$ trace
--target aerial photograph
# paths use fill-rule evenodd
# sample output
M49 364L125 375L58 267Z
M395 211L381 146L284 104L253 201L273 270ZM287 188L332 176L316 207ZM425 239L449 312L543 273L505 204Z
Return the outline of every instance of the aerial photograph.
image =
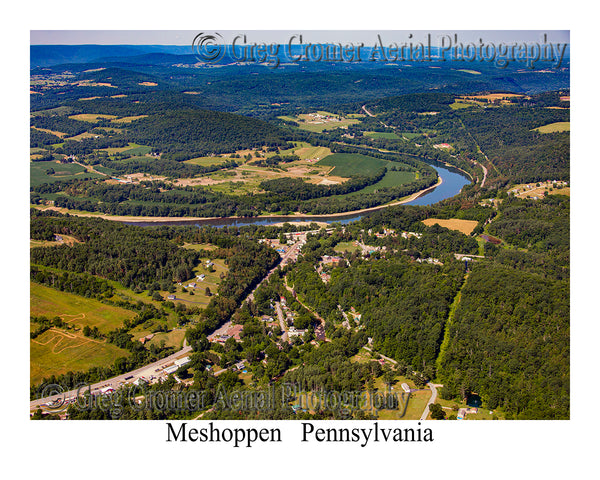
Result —
M413 421L411 429L391 425L390 433L408 441L426 441L438 421L570 420L570 31L229 31L30 31L29 152L29 415L31 420L195 420L202 442L212 439L220 420L296 420L304 422L304 437L319 440L319 420L374 420L380 436L387 420ZM179 440L192 432L169 423L168 440ZM339 441L344 431L326 432L328 440Z

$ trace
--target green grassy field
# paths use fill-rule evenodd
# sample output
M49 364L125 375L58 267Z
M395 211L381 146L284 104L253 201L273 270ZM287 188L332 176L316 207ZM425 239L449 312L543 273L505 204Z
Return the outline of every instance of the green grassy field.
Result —
M201 250L207 250L211 251L216 249L218 247L212 244L206 243L200 243L196 244L184 243L183 248L185 248L198 251Z
M181 286L175 283L176 291L174 294L167 292L160 292L166 300L169 295L175 295L177 300L173 300L176 302L180 301L185 304L197 306L205 306L210 302L210 297L205 294L207 286L213 295L217 292L218 286L221 282L220 274L227 274L228 268L222 259L210 259L213 262L214 272L210 272L206 265L206 261L210 258L201 258L198 266L193 269L194 277L183 282ZM195 283L197 287L187 287L191 282ZM205 275L204 280L199 280L197 277L201 275ZM181 291L184 287L186 292Z
M170 347L180 348L183 346L183 342L185 335L186 330L182 328L178 328L166 333L157 333L148 343L148 345L155 345L160 346L163 341L165 346Z
M541 133L550 133L559 132L570 131L570 122L556 122L533 129Z
M94 165L94 169L99 172L103 173L107 175L113 175L113 173L114 173L112 169L105 167L101 165Z
M300 160L315 159L322 159L331 154L331 150L327 147L314 146L307 142L294 142L295 146L294 148L283 150L279 153L275 152L268 153L267 156L268 157L278 154L281 155L287 155L294 154L298 156Z
M133 121L138 119L147 117L147 115L138 115L136 116L130 116L119 118L114 118L111 122L118 123L129 123Z
M118 153L138 147L142 146L134 143L129 143L128 146L124 147L111 147L103 149L99 149L99 151L105 151L110 155L115 155L113 154Z
M400 139L401 137L396 134L397 133L389 132L364 132L366 135L372 138L396 139Z
M342 253L346 251L352 252L355 251L360 251L362 248L354 244L354 241L350 241L346 242L341 242L337 244L334 248L335 252ZM365 361L365 352L360 351L362 352L362 356L359 355L356 359L358 361L362 360Z
M85 326L98 327L99 332L104 333L122 326L124 320L132 318L136 315L133 311L105 304L100 301L61 291L30 281L30 311L32 315L44 315L50 318L57 316L61 317L64 321L81 329Z
M60 180L64 180L87 177L90 178L100 178L103 176L93 173L86 173L85 168L80 165L71 163L67 164L63 164L52 161L42 161L40 162L30 162L30 183L32 186L39 185L43 183L52 183ZM45 172L50 169L53 169L55 173L50 175Z
M332 166L336 167L329 174L344 177L349 177L353 175L373 175L378 172L381 168L388 166L391 162L359 154L337 153L328 156L318 162L317 165Z
M75 115L72 115L67 118L76 120L94 123L99 121L101 119L115 119L116 117L115 115L97 114L79 114Z
M30 340L30 384L35 384L52 375L58 375L73 371L84 371L94 366L105 366L113 364L118 357L129 357L129 352L113 345L84 337L80 335L58 329L50 329L36 338Z
M421 137L422 135L421 133L405 132L404 133L403 131L402 136L410 140L414 139L418 137Z
M153 147L145 146L136 146L138 147L131 148L123 151L122 153L134 156L142 156L146 155L151 152L152 148Z
M458 100L454 100L456 101L452 104L450 104L450 108L454 110L458 110L459 109L475 107L476 106L474 103L470 102L466 102Z
M217 157L197 157L199 158L190 159L183 162L185 163L192 164L201 166L205 166L218 165L230 160L229 158ZM241 159L234 159L239 162Z

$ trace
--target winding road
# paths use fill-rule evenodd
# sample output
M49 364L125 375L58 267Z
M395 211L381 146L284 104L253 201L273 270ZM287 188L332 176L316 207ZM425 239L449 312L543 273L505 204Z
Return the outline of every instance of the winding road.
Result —
M431 404L435 403L435 402L437 398L437 387L442 387L443 385L438 384L434 384L430 382L427 384L431 390L431 396L426 406L422 415L421 416L420 420L426 420L429 414Z

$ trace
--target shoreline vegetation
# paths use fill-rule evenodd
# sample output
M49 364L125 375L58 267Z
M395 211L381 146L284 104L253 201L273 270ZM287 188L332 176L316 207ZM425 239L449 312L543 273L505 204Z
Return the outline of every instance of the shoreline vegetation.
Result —
M260 215L253 217L232 216L228 217L155 217L121 216L80 212L73 211L66 208L50 207L38 205L33 206L40 210L52 210L77 216L86 217L101 218L107 220L132 223L163 223L189 221L207 222L211 221L228 220L235 220L269 218L277 217L286 220L294 221L294 218L305 218L342 217L360 214L375 211L382 209L407 203L416 199L441 185L443 181L441 176L438 176L438 181L433 185L424 189L414 193L405 198L381 205L353 211L328 214L317 214L319 215L297 213L293 215L280 215L272 214ZM325 222L316 222L319 223L327 223Z

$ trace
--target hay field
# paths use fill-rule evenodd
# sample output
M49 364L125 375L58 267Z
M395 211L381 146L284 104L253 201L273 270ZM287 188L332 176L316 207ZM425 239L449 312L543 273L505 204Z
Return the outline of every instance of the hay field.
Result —
M476 226L477 226L478 222L474 220L452 219L440 219L430 218L422 221L425 225L430 226L437 224L441 226L449 229L458 231L466 235L470 235Z

